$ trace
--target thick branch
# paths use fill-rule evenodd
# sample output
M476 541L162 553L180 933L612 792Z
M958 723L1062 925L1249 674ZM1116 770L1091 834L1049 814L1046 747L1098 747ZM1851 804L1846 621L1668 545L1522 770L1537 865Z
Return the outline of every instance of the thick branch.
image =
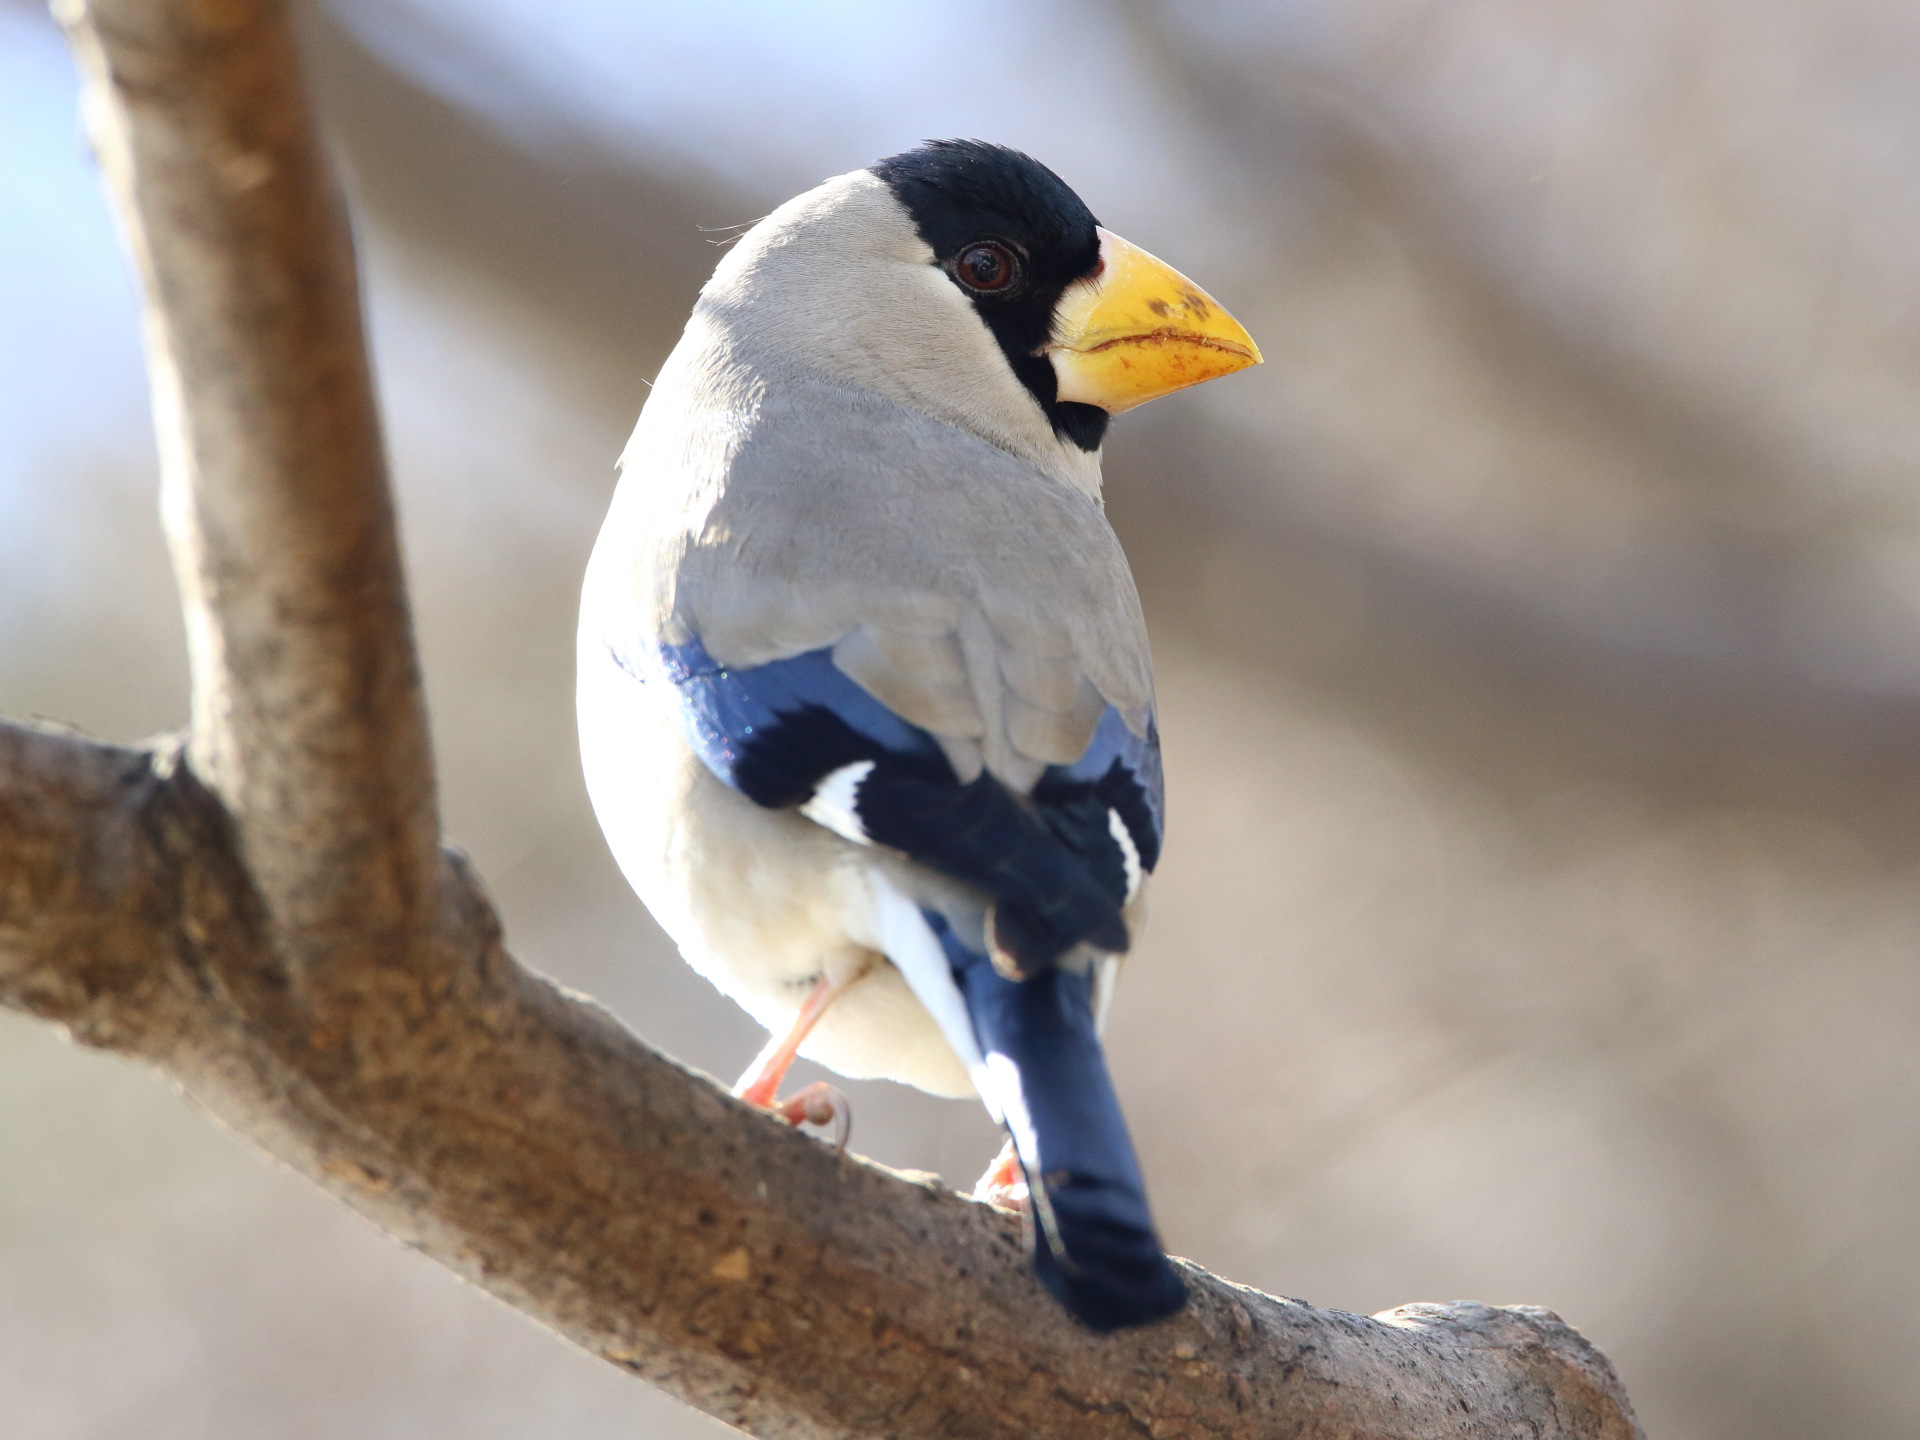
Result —
M173 919L156 868L156 857L138 825L156 784L156 755L94 744L61 732L0 724L0 999L15 1008L66 1024L87 1042L131 1050L161 1001L156 991L170 969Z
M1016 1221L943 1190L822 1149L647 1049L600 1010L517 967L502 949L495 915L462 863L437 851L425 729L342 215L306 114L284 16L273 0L96 0L66 17L90 76L92 122L149 298L149 348L167 473L168 511L193 639L196 709L187 753L115 750L51 732L0 726L0 1002L70 1025L79 1038L151 1060L227 1124L401 1238L594 1352L761 1436L1015 1436L1628 1437L1638 1433L1605 1359L1545 1312L1421 1306L1370 1320L1272 1299L1194 1271L1191 1311L1148 1330L1099 1339L1077 1328L1041 1293L1022 1262Z
M61 736L0 728L0 873L27 877L0 897L0 1001L84 1026L84 1036L148 1056L219 1117L405 1240L582 1346L761 1436L1296 1436L1308 1440L1529 1435L1627 1440L1638 1431L1605 1359L1545 1311L1416 1306L1369 1319L1266 1297L1193 1269L1191 1311L1165 1326L1100 1338L1076 1328L1029 1278L1015 1220L927 1183L839 1155L755 1112L643 1046L596 1007L520 969L501 951L489 908L456 864L441 943L455 953L457 981L401 1027L319 1048L289 1014L219 802L182 767L141 768L128 753ZM62 891L57 849L111 856L97 885ZM101 933L124 964L97 964L86 941Z
M72 0L61 14L86 73L88 126L148 299L144 330L163 473L163 509L183 598L193 675L192 763L233 813L250 868L302 983L314 988L350 989L357 972L397 958L432 895L437 837L431 757L344 207L311 120L283 7L253 0L152 3L148 0Z

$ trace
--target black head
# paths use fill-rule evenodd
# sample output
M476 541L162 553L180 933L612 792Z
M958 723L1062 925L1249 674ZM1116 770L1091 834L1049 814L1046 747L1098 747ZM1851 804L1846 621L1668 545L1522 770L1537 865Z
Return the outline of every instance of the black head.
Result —
M1049 341L1054 307L1068 285L1091 274L1100 260L1096 220L1078 196L1049 169L1018 151L980 141L938 140L877 162L871 170L905 207L942 268L969 299L995 337L1014 372L1046 412L1056 434L1090 452L1099 447L1110 416L1096 406L1057 401L1053 367L1041 352Z

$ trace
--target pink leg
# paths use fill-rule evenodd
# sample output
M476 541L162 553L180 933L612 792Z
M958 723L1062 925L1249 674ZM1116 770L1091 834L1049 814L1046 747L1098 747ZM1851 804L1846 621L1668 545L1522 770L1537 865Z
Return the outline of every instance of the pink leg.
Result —
M844 1150L850 1130L850 1109L844 1096L835 1087L819 1081L784 1101L777 1100L779 1088L806 1038L838 995L869 973L870 963L847 974L825 973L809 993L788 1032L771 1040L733 1089L734 1095L752 1105L771 1110L795 1126L804 1123L833 1126L836 1147Z
M1012 1141L1010 1138L974 1188L973 1198L1002 1209L1023 1213L1027 1210L1030 1202L1029 1190Z
M808 995L788 1032L771 1040L733 1088L734 1096L761 1108L772 1108L780 1086L797 1055L799 1048L846 982L836 985L832 977L823 975Z

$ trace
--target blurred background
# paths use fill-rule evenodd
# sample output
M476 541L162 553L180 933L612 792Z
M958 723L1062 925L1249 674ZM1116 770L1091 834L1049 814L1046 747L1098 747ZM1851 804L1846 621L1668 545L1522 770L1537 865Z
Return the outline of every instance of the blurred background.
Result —
M1920 151L1920 10L1893 0L1631 0L1585 7L1502 0L1027 0L654 4L559 0L339 0L306 11L314 83L351 179L452 831L491 882L520 958L605 1000L656 1046L729 1080L761 1043L755 1027L677 961L604 854L576 770L570 698L574 595L627 429L723 238L796 191L932 135L979 135L1027 148L1063 174L1108 225L1193 274L1257 334L1267 366L1125 417L1108 447L1110 511L1137 568L1159 663L1173 822L1150 934L1116 1002L1109 1047L1171 1248L1239 1281L1351 1311L1463 1297L1551 1306L1606 1348L1659 1440L1904 1439L1920 1432L1911 1306L1920 1271ZM220 1135L147 1074L0 1015L0 1429L23 1440L718 1436L722 1429L558 1343ZM43 10L0 0L0 708L133 740L184 718L182 643L159 532L133 293L76 125L73 70ZM995 1146L975 1107L868 1084L853 1088L856 1149L968 1184Z

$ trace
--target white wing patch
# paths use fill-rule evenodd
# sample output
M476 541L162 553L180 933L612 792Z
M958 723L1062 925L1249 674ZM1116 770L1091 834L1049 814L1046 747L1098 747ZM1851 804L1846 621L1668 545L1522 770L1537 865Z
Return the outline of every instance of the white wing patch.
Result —
M859 786L875 767L873 760L863 760L842 767L830 773L819 782L813 794L800 808L803 815L831 831L856 843L867 844L871 842L858 816L857 805Z
M1126 878L1126 901L1131 902L1138 893L1143 877L1143 869L1138 848L1127 826L1118 811L1109 808L1108 828L1122 854Z

